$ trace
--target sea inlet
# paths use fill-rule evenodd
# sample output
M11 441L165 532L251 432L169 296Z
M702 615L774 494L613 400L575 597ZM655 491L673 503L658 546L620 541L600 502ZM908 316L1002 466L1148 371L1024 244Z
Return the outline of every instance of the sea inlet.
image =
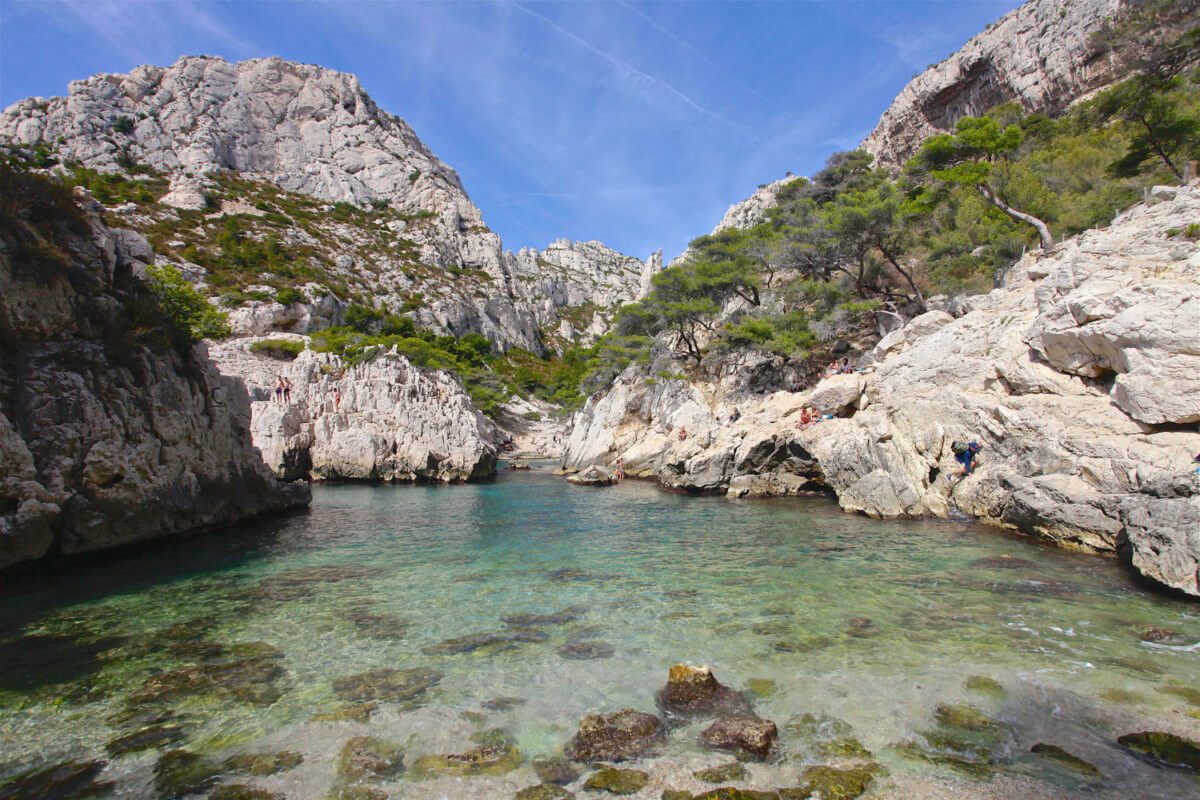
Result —
M562 752L586 716L630 708L662 717L664 728L646 751L615 766L633 771L630 797L697 796L725 785L798 797L829 765L847 793L873 797L1196 798L1200 788L1186 740L1200 740L1200 606L1139 587L1113 559L1056 550L970 521L877 521L843 513L827 499L734 500L675 496L635 481L604 490L573 487L544 468L465 486L317 486L307 513L5 580L0 592L0 797L387 798L603 797L595 763L568 762ZM707 748L700 738L713 719L671 717L655 704L672 664L704 665L779 731L770 753L760 758ZM1167 755L1146 744L1145 732L1171 734Z

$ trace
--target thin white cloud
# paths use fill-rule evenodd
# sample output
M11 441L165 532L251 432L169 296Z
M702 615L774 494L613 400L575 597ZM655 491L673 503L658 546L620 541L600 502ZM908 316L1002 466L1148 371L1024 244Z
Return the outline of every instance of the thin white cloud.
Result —
M741 88L760 99L765 98L762 93L730 74L727 67L711 59L708 55L640 9L636 4L619 0L615 0L616 4L637 16L658 32L708 66L721 73Z
M634 83L648 84L666 93L696 112L718 122L741 135L752 139L756 138L750 130L718 113L702 106L686 94L665 81L638 69L627 62L596 46L574 33L564 28L549 18L516 2L514 7L540 21L564 37L611 64L626 78L632 79Z

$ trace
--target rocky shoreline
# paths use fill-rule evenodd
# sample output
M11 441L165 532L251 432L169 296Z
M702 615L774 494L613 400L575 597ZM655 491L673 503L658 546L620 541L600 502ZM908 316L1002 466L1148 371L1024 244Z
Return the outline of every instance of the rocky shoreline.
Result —
M213 345L212 354L222 371L244 380L251 394L250 432L268 467L281 479L307 478L329 480L461 482L491 476L495 470L498 433L494 425L475 409L463 387L449 372L419 369L395 352L384 352L358 365L345 364L338 356L303 350L291 362L255 353L252 347L264 337L251 337ZM274 387L279 376L292 383L288 398L275 397ZM285 338L306 344L307 337L293 335Z
M794 494L827 487L845 509L877 517L967 515L1076 549L1120 554L1141 576L1190 596L1200 597L1200 488L1191 458L1200 448L1200 296L1200 245L1177 232L1200 215L1200 187L1160 187L1150 200L1121 214L1109 228L1092 230L1061 244L1050 254L1029 254L1011 268L1001 289L960 302L956 315L932 310L885 337L851 375L832 376L806 392L757 392L754 377L774 368L769 357L743 354L709 361L692 377L661 348L648 366L630 367L606 392L592 397L574 419L562 462L567 470L623 461L630 476L655 477L664 488L739 497ZM950 445L955 440L978 440L984 447L976 471L960 480ZM801 429L797 420L805 405L828 418Z

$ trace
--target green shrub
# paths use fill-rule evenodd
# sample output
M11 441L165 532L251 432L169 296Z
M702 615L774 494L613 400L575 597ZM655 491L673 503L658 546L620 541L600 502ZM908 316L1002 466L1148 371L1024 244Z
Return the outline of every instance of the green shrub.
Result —
M288 306L306 301L305 296L299 291L290 287L285 287L278 290L275 295L275 301L285 306Z
M194 343L204 338L219 339L231 335L227 315L214 307L172 266L148 266L149 286L158 299L159 307L168 321L190 342Z
M118 116L112 127L113 131L125 135L129 135L134 131L135 123L131 117L125 116Z
M305 348L304 343L298 340L284 339L267 339L255 342L250 345L250 350L255 353L279 360L290 361L295 359Z

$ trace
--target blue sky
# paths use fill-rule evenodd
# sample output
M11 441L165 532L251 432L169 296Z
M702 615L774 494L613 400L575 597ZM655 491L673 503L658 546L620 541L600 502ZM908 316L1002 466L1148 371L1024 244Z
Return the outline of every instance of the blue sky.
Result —
M436 154L458 171L468 192L508 248L541 247L555 238L596 239L640 259L661 247L668 259L715 225L727 207L784 173L813 174L832 152L857 146L905 82L1021 3L1016 0L786 0L774 2L397 2L393 0L242 0L228 3L176 0L0 0L0 106L30 95L64 95L69 81L101 72L125 72L139 64L169 65L182 55L213 54L232 60L273 55L354 73L381 107L405 119Z

